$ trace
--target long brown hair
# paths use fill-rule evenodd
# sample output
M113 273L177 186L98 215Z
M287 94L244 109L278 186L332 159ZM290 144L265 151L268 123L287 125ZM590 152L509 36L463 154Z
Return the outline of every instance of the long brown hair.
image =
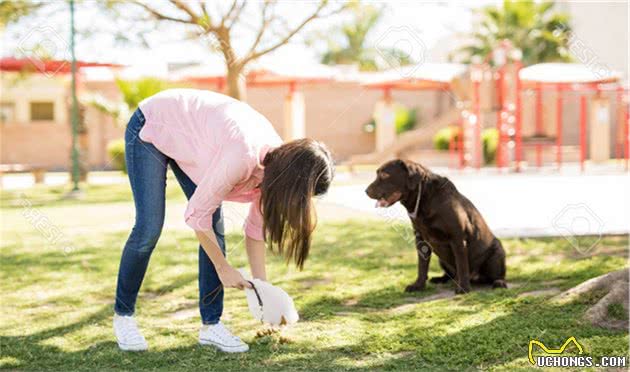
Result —
M260 187L261 191L260 206L262 211L264 236L269 245L270 249L284 255L288 261L293 260L298 268L302 268L309 252L311 241L311 236L316 224L316 217L312 202L312 197L326 194L334 175L334 169L331 155L328 149L320 142L309 139L299 139L285 144L273 150L266 155L263 164L265 168L263 179Z

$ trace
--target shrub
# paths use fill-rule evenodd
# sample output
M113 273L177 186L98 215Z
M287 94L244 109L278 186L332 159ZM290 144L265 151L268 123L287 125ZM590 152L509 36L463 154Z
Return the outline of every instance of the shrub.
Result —
M484 160L485 164L491 164L495 162L496 158L496 154L498 143L498 131L494 128L490 128L482 131L481 135L482 139Z
M125 144L124 139L118 139L109 142L107 146L107 152L114 169L123 171L125 173L127 172L125 158Z
M127 80L117 79L116 83L129 110L135 110L141 101L161 91L174 87L173 85L160 79L147 77L136 80Z
M444 151L449 149L449 145L451 140L457 141L459 137L460 133L460 128L456 126L449 126L441 129L434 135L433 139L434 149Z
M417 119L417 109L407 109L403 107L397 107L395 115L395 119L396 133L399 134L412 129L415 127Z
M416 126L417 122L417 109L408 109L401 105L396 105L395 110L395 122L396 134L400 134L404 132L408 131L412 129ZM366 133L370 133L374 132L376 125L374 119L372 119L364 125L363 129Z
M493 128L482 130L481 137L483 148L484 164L490 164L495 162L497 146L498 146L498 134L497 130ZM434 147L435 149L444 151L449 149L449 145L451 138L455 141L457 141L459 137L460 131L460 127L450 126L452 127L447 127L440 130L436 133L433 139Z

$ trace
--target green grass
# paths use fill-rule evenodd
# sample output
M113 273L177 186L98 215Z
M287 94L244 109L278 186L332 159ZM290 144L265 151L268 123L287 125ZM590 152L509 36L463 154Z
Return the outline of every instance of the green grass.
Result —
M405 224L400 229L381 223L354 221L320 224L304 272L286 266L280 258L269 256L269 279L292 294L302 318L298 324L273 335L256 337L262 326L249 315L243 293L230 289L226 295L224 321L251 346L250 353L229 356L197 345L197 248L192 232L184 230L165 230L152 259L138 302L137 315L150 345L149 353L120 353L113 339L111 324L114 289L121 248L127 235L128 224L111 212L130 204L127 185L90 187L83 202L60 200L64 188L35 188L23 193L34 211L48 219L44 226L33 223L19 199L22 193L4 193L2 200L0 303L0 366L10 369L83 371L106 370L232 371L265 370L498 370L531 369L527 359L527 344L534 337L550 347L558 347L570 336L575 336L590 356L628 355L628 331L612 331L591 327L580 320L591 299L562 306L549 300L554 294L590 278L627 266L628 238L606 237L586 255L581 255L564 239L506 239L509 290L478 290L464 296L451 296L451 285L429 285L425 292L404 294L403 287L415 279L416 265L415 251L408 241L412 233ZM246 265L246 259L240 234L228 235L229 259L237 268ZM184 201L178 190L170 190L169 203ZM51 225L64 236L51 242ZM431 275L440 275L435 258L431 265ZM67 241L72 249L64 252Z
M628 320L628 314L625 310L621 304L616 303L614 304L610 304L607 309L608 313L609 316L614 319L621 320Z

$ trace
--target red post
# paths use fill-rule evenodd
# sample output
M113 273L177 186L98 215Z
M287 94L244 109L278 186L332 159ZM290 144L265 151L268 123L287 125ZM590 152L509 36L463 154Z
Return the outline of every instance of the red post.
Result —
M587 105L586 96L582 95L580 97L580 168L583 173L585 167L586 151L586 143L587 111Z
M628 110L628 106L623 105L626 107L623 124L625 128L624 144L625 152L625 169L627 172L629 167L630 151L630 111Z
M520 68L520 64L516 69L516 81L515 110L515 152L516 172L520 172L520 164L522 157L522 145L521 128L522 124L521 121L521 83L519 74Z
M502 119L501 114L504 110L504 96L503 92L504 86L503 80L504 72L504 67L500 67L498 71L498 75L496 87L498 101L499 105L499 109L497 112L496 125L497 135L496 162L497 168L501 169L503 164L502 157L502 148L503 144L502 142L503 138L502 133Z
M617 107L617 124L616 133L615 137L620 133L622 133L622 136L625 131L623 131L618 128L625 128L624 123L623 118L624 120L623 109L623 87L619 86L617 89L616 101ZM615 138L615 158L617 159L621 159L623 155L622 151L623 151L622 145L624 142L623 137L620 142L619 139Z
M458 140L459 154L459 168L462 169L464 168L465 159L464 156L464 138L463 140L464 132L464 124L465 126L464 120L462 115L460 115L459 126Z
M450 169L452 163L451 163L453 158L454 160L455 146L455 141L452 135L449 139L448 150L449 154L448 161L448 165Z
M391 100L391 88L392 87L388 86L383 89L383 98L385 102L390 102Z
M556 88L556 95L557 93L556 102L556 123L557 127L556 132L556 160L559 171L562 164L562 143L563 111L563 99L562 95L563 93L561 87L558 85Z
M540 83L538 83L535 88L536 98L536 114L535 119L536 117L536 136L541 136L543 131L542 128L542 97L543 91L542 91ZM535 144L536 156L536 165L540 168L542 164L542 148L540 144Z
M476 169L480 169L481 165L482 149L480 131L481 122L480 111L480 81L474 81L474 91L475 99L474 110L474 114L476 118L473 137L474 137L473 145L475 148L475 158L474 160Z

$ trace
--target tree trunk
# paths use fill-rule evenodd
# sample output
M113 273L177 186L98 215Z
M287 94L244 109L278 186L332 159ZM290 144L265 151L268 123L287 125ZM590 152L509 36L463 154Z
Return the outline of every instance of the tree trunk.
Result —
M89 134L85 116L86 114L86 106L79 103L78 141L79 155L79 169L80 181L84 182L88 181L87 180L89 169Z
M243 68L239 66L229 66L227 70L227 94L231 97L242 101L246 100L246 93L245 78L242 74Z
M242 76L244 70L245 64L240 61L233 48L231 42L230 29L222 26L215 31L215 35L219 43L227 68L226 84L227 86L227 95L239 100L246 100L245 93L245 76Z
M615 318L614 314L610 314L612 306L620 306L623 310L623 314L628 314L629 268L624 269L613 272L591 279L556 296L555 303L564 304L576 301L581 301L592 302L593 297L597 301L588 308L584 315L584 320L595 326L612 329L627 329L629 324L627 315L621 318Z

